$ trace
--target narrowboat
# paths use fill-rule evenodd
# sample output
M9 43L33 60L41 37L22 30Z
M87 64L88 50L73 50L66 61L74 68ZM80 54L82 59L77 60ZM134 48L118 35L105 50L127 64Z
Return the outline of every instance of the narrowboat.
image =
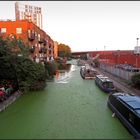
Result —
M108 106L112 111L119 119L122 123L127 129L134 137L136 139L140 139L140 97L135 95L130 95L126 93L122 93L118 92L119 93L114 93L109 95L107 103Z
M96 85L105 92L110 93L112 93L116 91L116 88L114 87L113 80L112 82L109 78L102 75L96 75L95 82Z
M97 73L97 71L93 68L91 67L87 64L84 65L86 66L82 66L80 70L81 77L84 79L95 79L95 77Z

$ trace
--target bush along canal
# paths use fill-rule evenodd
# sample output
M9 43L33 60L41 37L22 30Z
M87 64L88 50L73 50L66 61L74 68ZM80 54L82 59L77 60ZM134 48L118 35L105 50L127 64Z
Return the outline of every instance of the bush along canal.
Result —
M0 138L3 139L133 139L133 137L121 123L117 118L113 118L110 110L107 106L107 102L108 94L103 93L95 84L95 80L83 80L80 75L80 67L76 65L71 65L70 70L64 71L60 71L55 77L54 81L48 83L48 85L45 89L41 91L31 92L28 94L24 94L4 111L0 113Z

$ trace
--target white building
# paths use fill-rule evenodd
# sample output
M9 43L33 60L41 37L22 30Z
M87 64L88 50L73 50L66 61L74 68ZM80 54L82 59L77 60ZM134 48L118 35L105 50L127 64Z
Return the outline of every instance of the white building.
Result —
M22 20L26 19L33 22L35 24L42 29L42 12L41 7L31 6L32 5L21 4L18 2L16 2L15 5L15 14L16 20Z

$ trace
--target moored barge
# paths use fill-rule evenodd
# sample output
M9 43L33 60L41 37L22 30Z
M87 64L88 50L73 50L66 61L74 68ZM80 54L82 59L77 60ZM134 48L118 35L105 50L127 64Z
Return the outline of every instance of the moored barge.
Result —
M136 139L140 139L140 97L135 95L130 95L126 93L121 93L117 92L119 93L114 93L109 95L107 103L108 107L112 110L122 123L129 131L135 138Z
M80 70L81 77L84 79L95 79L95 77L97 73L97 71L93 68L87 64L84 65L86 66L82 66Z
M95 82L96 85L105 92L110 93L116 92L116 89L113 83L114 82L109 79L109 78L102 75L96 75Z

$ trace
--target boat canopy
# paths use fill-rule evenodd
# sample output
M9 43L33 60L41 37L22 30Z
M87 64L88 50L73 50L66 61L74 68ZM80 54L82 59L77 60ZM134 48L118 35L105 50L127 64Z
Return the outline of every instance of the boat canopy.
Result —
M140 115L140 97L136 96L128 95L124 96L118 96L120 100L121 100L134 110Z

